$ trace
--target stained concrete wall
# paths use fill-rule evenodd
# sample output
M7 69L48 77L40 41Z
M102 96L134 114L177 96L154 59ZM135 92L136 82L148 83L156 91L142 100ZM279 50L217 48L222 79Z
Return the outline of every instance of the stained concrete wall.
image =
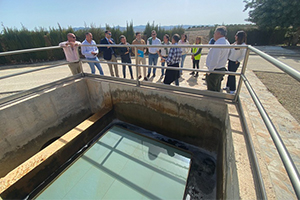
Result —
M55 137L59 137L62 135L92 114L90 107L88 91L86 86L86 82L83 79L76 82L72 82L68 84L57 86L48 92L43 92L19 101L13 103L7 106L0 107L0 167L0 177L4 176L4 175L40 150L44 143Z
M232 157L233 147L228 147L230 144L230 131L227 127L228 119L228 113L226 101L218 100L185 94L183 95L170 91L137 87L132 84L127 84L110 81L102 81L94 79L86 78L69 84L58 86L53 90L38 95L20 102L1 108L0 117L0 129L1 137L0 146L2 163L18 163L15 161L6 159L16 157L20 163L24 159L34 154L42 145L46 141L52 138L63 134L93 113L97 112L104 108L114 109L115 117L124 121L135 124L147 129L156 131L170 137L190 143L219 154L218 159L219 167L218 176L219 182L218 186L219 198L238 198L238 190L233 189L238 187L238 182L236 179L234 157ZM22 159L18 158L22 154Z
M173 92L155 89L143 88L128 84L122 84L111 82L100 82L96 80L88 79L87 83L90 93L90 97L91 109L95 112L107 105L111 105L115 111L116 117L123 121L137 125L144 128L158 132L172 138L178 139L205 149L218 154L217 164L218 168L217 175L218 179L217 184L217 199L239 199L239 184L236 169L234 148L232 141L232 133L229 120L227 103L221 100L217 100L209 98L202 98L189 95L182 95ZM107 100L104 102L101 96L105 96Z
M87 83L90 93L90 97L91 109L95 112L104 106L111 104L116 112L118 119L146 128L150 130L154 130L168 136L176 139L180 139L184 141L204 148L211 151L217 151L222 133L226 131L224 122L227 114L227 104L221 100L219 101L213 101L211 99L188 96L162 90L156 90L138 87L128 84L122 84L111 82L100 82L96 80L88 79Z

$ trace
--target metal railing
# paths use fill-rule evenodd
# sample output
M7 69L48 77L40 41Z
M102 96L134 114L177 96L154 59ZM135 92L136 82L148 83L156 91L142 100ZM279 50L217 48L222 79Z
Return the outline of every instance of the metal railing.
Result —
M119 63L103 61L99 61L99 63L106 63L122 65L135 66L136 68L136 86L149 85L149 83L139 81L138 74L138 67L147 67L163 69L167 69L199 72L206 73L214 73L227 75L240 76L238 83L236 92L234 95L230 94L225 94L217 92L178 87L160 84L156 84L157 87L162 87L168 89L172 88L172 90L198 94L227 99L231 100L239 104L239 108L243 116L242 108L240 103L239 94L243 83L244 83L256 106L268 130L285 167L290 179L295 192L298 199L300 199L300 177L297 169L279 134L263 106L250 84L245 75L246 68L250 52L251 51L257 54L300 82L300 72L251 46L244 45L240 45L239 48L245 48L247 49L242 68L240 73L224 71L210 71L206 70L171 67L156 66L126 63ZM260 198L267 199L267 197L257 158L247 126L244 120L245 130L248 134L247 136L250 143L251 156L254 163L254 168L256 175L256 181L258 185ZM50 47L30 49L6 52L1 52L0 56L5 56L36 51L41 51L62 48L58 46ZM175 47L184 48L235 48L234 46L220 45L178 45ZM56 67L67 63L69 62L63 62L62 64L54 65L42 68L0 77L0 80L23 74L45 69ZM150 46L146 45L115 45L112 47L135 47L135 60L137 60L137 47L147 48ZM18 94L8 98L0 99L0 104L6 101L8 101L18 96L22 96L22 94ZM119 81L132 82L132 80L128 80L112 77L106 77L108 79L118 80ZM105 78L104 76L94 75L90 74L82 74L82 76L98 77ZM109 45L81 45L84 46L89 46L106 47ZM161 45L151 45L151 49L153 47L161 48ZM95 62L97 61L92 61L83 59L82 62ZM174 45L163 45L168 48L174 47ZM25 92L24 95L28 93L29 92Z

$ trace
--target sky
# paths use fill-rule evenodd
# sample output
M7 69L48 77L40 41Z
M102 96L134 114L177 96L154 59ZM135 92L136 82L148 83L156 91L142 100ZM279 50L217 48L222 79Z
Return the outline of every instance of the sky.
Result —
M81 27L93 25L97 27L103 27L107 24L111 26L124 26L132 21L134 26L141 25L145 25L154 21L155 25L167 26L170 25L190 25L241 24L250 23L244 20L248 17L248 10L243 12L245 4L242 0L150 0L113 0L109 1L97 0L90 1L74 0L0 0L0 23L9 28L14 28L21 29L22 25L29 30L42 27L48 29L49 27L53 28L57 28L59 23L61 27L66 28L69 26L73 27Z

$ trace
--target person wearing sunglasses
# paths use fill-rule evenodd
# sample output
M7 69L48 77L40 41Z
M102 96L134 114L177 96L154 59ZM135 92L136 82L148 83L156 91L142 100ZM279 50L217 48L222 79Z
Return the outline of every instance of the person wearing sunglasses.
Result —
M97 56L98 54L98 50L97 46L81 46L81 53L85 56L87 60L96 61L98 62L88 62L89 65L91 69L91 73L94 74L95 74L95 65L99 71L100 75L104 75L102 68L99 62L99 60ZM94 42L92 33L88 32L85 34L86 38L82 43L82 45L96 45L95 40Z
M62 47L67 61L70 62L68 65L73 75L80 73L82 73L82 66L79 55L78 48L81 44L79 41L76 41L76 36L72 33L68 33L67 36L67 41L59 43L59 46Z
M150 47L148 48L149 52L149 56L148 59L149 65L150 65L154 64L152 65L156 66L157 64L159 49L160 48L154 47ZM161 40L158 38L155 30L152 30L151 34L151 38L150 36L147 41L147 45L161 45ZM149 79L151 72L152 67L149 67L148 70L147 79ZM153 79L156 75L156 68L153 68Z
M103 56L106 61L111 62L117 62L115 50L111 45L115 45L115 42L110 31L108 30L106 30L105 33L105 38L103 38L100 42L100 44L108 44L108 46L104 47L100 47L100 49L103 53ZM108 64L111 76L117 75L115 76L118 77L119 77L118 70L118 66L117 64L113 64L114 66L115 74L112 67L112 64Z

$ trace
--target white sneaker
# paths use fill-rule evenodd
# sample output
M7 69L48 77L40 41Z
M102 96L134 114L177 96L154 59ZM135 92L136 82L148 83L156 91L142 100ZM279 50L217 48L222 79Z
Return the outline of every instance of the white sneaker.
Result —
M224 87L223 90L229 90L229 87Z
M235 91L231 91L228 93L232 94L235 94Z

